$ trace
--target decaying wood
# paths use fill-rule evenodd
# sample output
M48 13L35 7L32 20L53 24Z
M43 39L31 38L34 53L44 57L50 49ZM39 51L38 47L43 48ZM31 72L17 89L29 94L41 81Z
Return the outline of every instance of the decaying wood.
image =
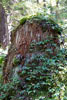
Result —
M52 31L51 26L50 28L48 24L47 29L44 33L42 30L42 24L44 23L46 22L44 22L40 24L39 24L36 22L30 23L28 20L24 25L20 25L12 34L11 39L11 44L7 57L7 61L5 62L5 66L3 70L4 78L4 83L8 82L9 80L9 76L13 67L12 59L15 58L13 57L19 54L25 58L26 58L27 54L29 57L33 54L29 52L29 49L30 45L33 41L36 42L37 42L47 39L47 36L52 36L53 37L53 41L58 44L59 44L59 42L58 38L55 37L58 37L58 33L56 33L53 29ZM50 45L48 44L45 46L50 48ZM22 63L22 67L24 63L24 60L20 63ZM55 49L54 47L53 49Z

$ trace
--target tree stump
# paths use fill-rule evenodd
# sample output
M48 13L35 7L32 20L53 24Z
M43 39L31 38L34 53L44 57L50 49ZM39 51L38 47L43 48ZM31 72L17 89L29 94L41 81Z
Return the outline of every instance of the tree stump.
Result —
M27 77L26 73L25 72L23 76L21 73L25 68L29 68L31 69L26 69L27 73L29 71L31 72L32 70L32 75L36 74L36 77L40 77L41 75L41 73L37 72L39 73L33 73L35 68L36 71L37 68L41 68L42 65L42 71L46 70L44 73L42 73L42 77L44 74L45 76L48 71L49 73L51 77L52 72L51 72L47 70L47 67L48 67L49 68L48 64L44 69L43 62L44 59L43 59L45 56L45 60L47 58L51 60L52 57L56 56L57 53L59 49L58 49L60 45L58 36L61 32L60 28L56 23L51 20L47 19L47 21L44 16L42 17L41 15L41 18L37 16L35 16L31 18L26 20L26 18L22 20L21 19L21 24L12 32L11 39L11 46L10 46L8 54L6 58L5 65L3 69L4 83L10 82L12 77L13 77L19 74L20 77L18 78L22 80L20 83L21 84L21 88L23 89L25 84L26 84L27 81L29 81L33 84L37 83L37 80L35 78L31 79L31 81L29 80L25 81ZM22 99L25 100L32 100L34 99L30 99L27 97L29 99ZM47 88L46 87L49 87L47 86L45 87L46 91L47 91ZM40 82L39 79L38 81ZM54 66L53 64L52 66Z

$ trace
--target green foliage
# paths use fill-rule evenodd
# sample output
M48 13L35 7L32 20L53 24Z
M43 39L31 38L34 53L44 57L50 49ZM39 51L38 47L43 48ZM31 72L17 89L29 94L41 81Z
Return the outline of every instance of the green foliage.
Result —
M26 22L27 18L25 16L24 18L20 20L20 24L22 25Z
M14 98L14 97L17 93L17 89L19 91L18 85L19 87L18 83L19 85L19 79L18 81L17 77L13 77L13 79L11 79L11 82L5 84L1 84L0 82L0 100L5 100L3 99L8 100Z
M4 62L5 58L5 54L1 54L0 57L0 67L3 67Z
M0 83L4 82L3 81L3 77L2 73L4 62L6 54L5 56L5 54L1 54L0 57Z
M34 43L36 42L31 43L30 48L30 50L32 45L32 56L31 57L26 59L25 62L24 66L20 69L19 69L17 73L18 77L16 76L11 79L10 78L10 82L5 84L0 84L0 99L3 100L3 99L7 100L12 99L10 100L14 99L19 100L24 100L25 97L28 97L28 99L32 98L32 100L37 100L35 99L41 100L39 99L48 100L59 100L59 95L60 97L60 98L64 98L64 100L66 100L66 97L61 95L62 93L65 94L66 94L65 90L66 86L65 88L66 83L65 85L66 71L66 64L65 55L67 51L64 49L62 49L58 48L58 53L52 57L53 53L52 49L48 48L43 48L46 44L51 42L55 48L56 49L57 49L57 45L51 41L51 37L49 40L46 40L38 42ZM15 56L13 60L15 65L16 66L20 67L19 66L19 62L18 64L17 60ZM36 51L39 51L39 53L35 54ZM34 47L36 48L35 50ZM34 50L33 52L33 48Z
M14 57L13 60L13 65L16 66L20 63L20 60L16 57Z
M33 100L38 97L41 96L43 96L43 93L46 100L48 99L49 100L55 99L53 100L58 100L60 93L60 92L62 89L60 88L64 86L63 81L65 79L61 79L63 78L63 73L61 77L61 74L58 74L61 72L62 73L64 69L65 64L66 65L64 56L64 52L63 51L65 50L60 50L60 48L57 55L52 57L50 56L51 52L51 50L46 48L47 49L43 52L48 51L49 53L49 57L47 54L46 56L44 52L43 56L42 54L33 55L30 61L25 63L25 66L21 69L23 70L18 72L18 73L21 78L23 78L23 79L25 83L23 87L24 92L23 90L22 94L24 94L22 95L27 94L27 96L32 96L30 97L35 98ZM35 44L35 45L37 44L40 48L40 45L44 44L43 45L46 43L43 41L41 41ZM35 50L33 51L32 52L32 53L36 51ZM32 46L34 46L33 44ZM43 49L42 47L41 49ZM45 92L46 90L46 94Z
M13 79L11 79L9 83L5 84L1 84L3 80L2 73L2 67L4 63L4 57L6 56L0 56L0 91L0 100L8 100L12 99L20 100L24 100L24 97L28 96L29 98L32 97L33 99L34 100L36 99L41 100L59 100L59 97L64 100L67 100L67 63L65 59L65 54L66 56L67 52L65 49L60 49L58 50L57 46L53 41L49 40L46 40L35 43L31 43L30 48L30 54L31 52L33 53L37 51L38 51L42 54L33 54L33 55L30 60L30 61L26 59L25 65L24 65L22 69L17 72L19 73L17 73L20 78L20 80L17 80L17 77L13 77ZM53 12L49 14L50 16L46 18L46 14L44 15L39 14L35 15L35 13L39 12L39 9L37 5L37 7L32 3L33 6L31 6L29 2L25 3L24 0L20 0L21 2L12 4L13 6L13 8L9 8L13 10L14 11L10 11L13 15L12 23L15 25L18 25L14 23L18 20L21 18L20 24L23 25L26 21L30 21L31 24L33 21L37 21L40 25L41 24L43 32L45 32L47 29L47 27L45 26L50 25L51 27L51 28L60 34L62 32L62 28L59 27L58 24L55 23L55 20L57 21L58 19L54 19L54 22L52 18L56 16L56 8L55 6L51 6L48 2L47 4L49 8L47 8L46 13L50 8L52 11ZM66 11L67 7L65 7L67 2L65 1L67 0L59 0L62 1L58 4L60 5L58 11L59 11L59 21L58 21L60 25L64 28L65 33L67 33L66 26L67 28L67 21L65 20L67 17ZM45 48L44 45L51 42L52 47L55 47L55 51L58 51L56 55L54 56L52 56L53 52L51 48ZM20 62L19 59L14 58L13 61L13 65L18 67ZM3 5L7 6L9 0L1 0L3 1ZM20 16L31 15L31 14L33 15L29 17L27 16L22 19ZM45 24L42 25L41 22L44 21L45 21ZM19 11L17 15L15 12L15 11ZM36 11L36 8L38 8L38 11ZM63 19L64 22L60 21ZM42 8L41 13L43 10ZM47 1L49 0L45 0ZM34 14L35 16L33 16ZM43 51L43 55L42 53ZM18 94L18 98L17 96ZM33 8L35 9L32 9ZM48 13L47 15L48 16Z

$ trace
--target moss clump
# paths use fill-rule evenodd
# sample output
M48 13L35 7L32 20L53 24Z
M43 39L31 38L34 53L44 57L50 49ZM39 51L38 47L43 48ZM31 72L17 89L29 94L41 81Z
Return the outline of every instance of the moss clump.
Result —
M22 25L25 24L26 21L29 21L30 23L34 21L40 24L42 27L43 32L44 32L48 29L48 25L59 34L61 34L62 30L62 28L54 21L48 17L47 17L43 15L36 15L32 16L26 16L20 20L20 24Z
M28 17L25 17L20 20L20 24L22 25L26 22L27 18Z
M20 60L18 58L14 57L13 60L13 66L18 66L16 65L20 64Z
M20 20L20 25L26 24L24 23L28 20L29 21L33 21L31 19L35 16L26 16L24 17Z
M1 54L3 55L0 55L0 67L3 67L6 55L5 54Z

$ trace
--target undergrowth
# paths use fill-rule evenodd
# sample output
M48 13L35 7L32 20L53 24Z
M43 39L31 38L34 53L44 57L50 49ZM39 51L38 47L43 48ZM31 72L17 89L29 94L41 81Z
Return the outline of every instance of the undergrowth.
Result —
M30 45L29 52L33 53L32 54L32 56L28 58L28 56L25 60L25 63L23 67L22 64L21 64L16 61L20 61L16 58L14 58L13 62L16 68L17 67L19 70L17 71L17 75L15 75L15 76L11 78L9 83L3 84L1 81L0 86L0 100L67 100L66 93L67 93L66 90L67 86L66 88L67 82L66 78L67 74L66 75L67 71L66 67L67 63L65 59L65 56L67 52L64 48L60 49L50 38L50 40L46 40L37 42L32 42ZM51 42L52 47L56 48L54 50L54 51L49 47L44 48L44 46L48 44L49 43ZM36 53L37 50L40 53Z

